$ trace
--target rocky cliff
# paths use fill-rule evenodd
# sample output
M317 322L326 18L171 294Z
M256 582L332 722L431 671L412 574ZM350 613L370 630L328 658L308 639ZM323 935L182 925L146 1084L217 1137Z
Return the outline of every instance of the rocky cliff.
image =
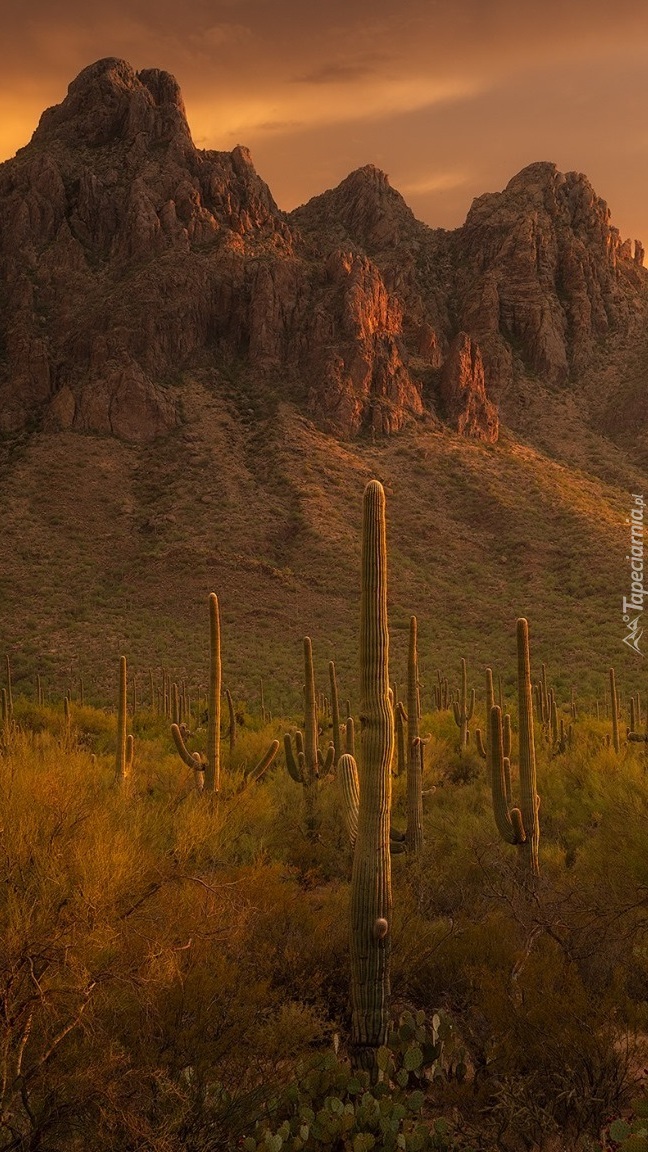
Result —
M507 414L515 417L515 374L535 375L550 386L574 385L607 340L628 331L644 293L643 248L622 243L608 210L582 175L559 173L553 164L532 164L502 191L475 200L463 227L450 234L421 224L378 169L366 167L288 216L280 211L242 146L230 153L196 150L191 138L180 92L173 77L154 69L136 73L124 61L105 59L89 67L71 84L65 101L44 113L30 144L0 167L0 429L7 434L32 425L111 434L130 441L150 441L182 422L176 383L185 371L207 367L217 375L222 363L237 361L262 390L266 382L296 403L325 430L349 438L366 428L380 434L398 431L406 421L430 410L462 434L492 442L498 433L497 402L507 396Z

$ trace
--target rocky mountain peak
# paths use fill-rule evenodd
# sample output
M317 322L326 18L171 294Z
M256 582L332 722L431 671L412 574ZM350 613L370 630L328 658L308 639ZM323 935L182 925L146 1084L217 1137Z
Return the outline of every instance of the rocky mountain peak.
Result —
M158 69L149 69L137 72L125 61L114 58L104 58L85 68L69 86L67 96L60 104L44 111L32 140L34 144L49 146L56 140L70 146L97 147L118 141L131 142L142 133L158 144L175 144L181 147L192 147L190 132L179 86L173 75Z
M331 235L344 233L348 239L371 254L389 247L395 247L417 224L414 215L399 192L390 185L387 174L370 164L353 171L335 188L316 197L290 215L300 227L328 230Z

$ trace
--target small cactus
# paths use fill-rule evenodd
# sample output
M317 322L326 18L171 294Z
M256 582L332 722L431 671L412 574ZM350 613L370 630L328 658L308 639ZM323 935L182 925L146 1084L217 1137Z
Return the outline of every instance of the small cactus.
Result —
M127 739L126 735L127 715L127 664L126 657L122 656L119 662L117 727L116 762L115 776L117 781L122 783L126 780L128 768L127 757Z
M469 740L469 732L468 725L473 716L475 701L475 692L473 688L468 698L466 660L461 658L462 676L461 692L458 700L453 701L453 710L454 718L460 732L460 751L463 752L467 747Z
M619 706L615 678L615 672L613 668L609 668L610 690L610 708L612 720L612 741L615 753L618 755L620 751L619 720Z
M311 638L305 636L304 643L305 688L305 723L303 737L301 732L295 733L295 753L293 753L291 735L284 735L284 745L287 769L291 777L303 786L306 812L306 831L309 839L316 839L319 825L318 780L328 775L333 765L335 756L335 745L331 743L324 758L318 746L318 720Z

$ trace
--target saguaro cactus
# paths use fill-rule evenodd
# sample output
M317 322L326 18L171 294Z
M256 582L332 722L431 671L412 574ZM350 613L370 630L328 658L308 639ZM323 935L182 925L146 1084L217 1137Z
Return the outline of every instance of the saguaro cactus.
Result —
M510 773L503 748L502 718L499 706L493 705L490 712L489 732L491 773L491 784L493 807L496 825L500 834L506 843L521 845L526 839L520 808L511 808L510 785Z
M354 849L357 837L358 825L359 795L359 787L357 766L353 755L346 753L340 757L338 764L338 777L341 795L343 818L351 849Z
M220 789L220 723L221 701L221 659L220 636L220 617L218 597L215 593L210 593L209 600L210 669L207 705L208 716L207 727L207 757L204 786L207 793L217 794Z
M619 716L619 704L616 686L614 668L609 668L610 690L611 713L612 721L612 738L614 750L616 754L620 754Z
M526 619L520 618L517 623L518 669L519 754L520 808L511 807L510 764L505 752L500 707L491 707L490 725L490 759L493 808L497 827L505 842L520 846L521 860L528 877L532 882L539 872L538 852L539 836L538 808L540 800L537 796L532 694L530 672L528 626Z
M117 782L124 782L127 776L128 766L126 729L127 723L127 664L126 657L122 656L119 662L118 698L116 752L116 769L115 773Z
M325 758L318 747L318 729L317 700L311 638L304 637L305 703L305 721L304 734L298 731L295 735L295 744L296 756L293 752L290 734L284 735L284 747L288 772L295 781L303 785L306 811L306 830L309 838L314 839L317 835L319 821L318 788L318 780L329 774L335 758L335 747L331 742Z
M460 732L460 751L464 751L468 745L469 735L468 725L473 716L475 700L475 690L471 690L470 701L468 697L466 660L462 658L461 662L462 672L462 683L459 701L453 701L453 710L454 718Z
M407 779L407 819L406 842L408 850L413 853L420 852L423 846L423 833L422 820L423 812L422 789L422 759L421 755L418 698L419 693L418 682L417 618L412 615L410 621L408 667L408 700Z
M531 683L528 621L520 617L517 621L519 746L519 767L521 800L520 807L526 837L522 851L527 871L531 877L539 874L538 848L540 831L538 817L539 799L537 793L533 714Z
M342 754L341 741L341 729L340 724L339 701L335 665L334 661L329 661L329 674L331 693L331 712L332 730L334 749L334 762L333 767L336 767Z
M390 842L391 766L394 744L394 720L389 697L387 591L387 557L384 489L378 481L371 481L364 492L361 583L360 658L361 680L361 737L362 755L358 830L352 872L350 949L351 955L352 1053L355 1064L377 1075L376 1050L386 1042L389 1027L391 922L392 903Z

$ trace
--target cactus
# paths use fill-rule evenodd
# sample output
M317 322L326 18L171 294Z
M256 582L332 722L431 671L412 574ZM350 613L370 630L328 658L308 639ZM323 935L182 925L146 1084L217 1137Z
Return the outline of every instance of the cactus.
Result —
M461 662L462 670L462 683L459 701L453 701L453 711L455 722L459 728L460 734L460 750L462 754L468 745L469 735L468 725L473 716L475 700L475 693L473 688L470 695L470 699L468 703L467 678L466 661L462 658Z
M408 721L407 744L407 819L406 842L408 850L413 853L419 853L423 846L422 817L423 813L422 792L422 783L419 720L418 661L417 636L417 616L411 616L410 623L408 663L408 702L407 713Z
M497 828L505 842L514 845L522 845L526 839L520 808L510 808L510 773L507 774L507 766L503 751L502 724L501 710L497 704L491 707L490 722L491 789L494 815Z
M486 670L486 744L484 744L481 729L477 728L475 732L476 743L478 754L484 759L488 760L488 748L490 736L490 712L494 702L494 693L492 669L489 666Z
M244 777L244 786L257 782L264 774L274 761L279 750L280 746L280 742L276 739L271 742L269 747L256 766L252 769L245 772Z
M210 670L207 703L208 718L207 723L207 760L205 768L205 790L208 794L217 795L220 789L220 733L221 679L220 620L219 604L217 595L211 592L209 599Z
M127 713L127 665L126 658L122 656L119 663L118 700L117 723L116 766L115 774L117 782L125 782L127 775L127 742L126 735Z
M295 734L295 755L292 749L292 742L289 734L284 735L284 745L287 769L291 777L303 786L306 812L306 832L310 840L316 838L319 824L318 799L318 780L327 776L333 765L335 754L335 746L331 742L325 758L318 747L318 722L313 660L311 638L304 637L305 697L305 723L303 737L301 731Z
M193 770L196 789L199 793L203 791L206 766L206 759L197 752L191 753L186 746L181 728L176 724L172 724L171 729L172 736L177 750L184 763ZM280 745L278 740L273 740L261 759L255 767L245 772L244 777L244 785L258 781L273 762L279 750Z
M345 751L352 756L355 757L355 731L353 718L349 715L346 722L346 732Z
M397 752L397 770L396 775L401 775L405 773L407 767L406 744L405 725L407 722L407 715L401 702L399 701L396 708L395 719L396 740Z
M7 699L8 719L10 722L13 718L13 704L12 681L10 659L7 653L5 657L6 677L6 689Z
M614 750L617 755L620 753L619 720L619 710L618 699L615 680L615 672L613 668L609 668L610 690L610 708L612 720L612 739Z
M512 742L511 735L511 719L510 714L506 713L503 716L503 751L504 757L510 759Z
M389 967L391 943L391 915L392 909L390 839L391 779L390 771L394 745L394 720L389 698L387 591L387 558L384 490L378 481L371 481L365 489L363 507L360 640L362 761L358 831L354 855L351 888L351 1001L352 1011L351 1044L354 1063L377 1077L377 1049L386 1043L389 1025L390 995Z
M358 775L356 761L352 755L346 753L340 757L338 765L338 775L341 793L343 818L351 849L354 849L357 837L358 825L359 791Z
M329 661L329 673L331 692L331 712L334 752L334 759L333 768L336 768L342 754L338 690L337 685L335 664L334 661Z
M517 620L519 746L520 808L511 807L510 762L504 754L504 743L500 708L494 707L491 711L491 779L494 814L498 830L506 842L519 846L523 867L531 885L539 872L538 852L539 836L538 808L539 802L536 786L536 776L532 694L530 670L528 624L525 618Z
M526 838L522 849L522 853L528 877L536 877L539 872L538 850L540 830L538 817L539 799L537 794L533 715L531 692L530 661L528 623L525 618L518 618L517 622L518 676L519 763L521 803L520 807Z
M184 763L193 770L195 786L197 791L202 792L204 788L205 771L206 761L198 752L190 753L185 744L180 728L177 724L173 723L171 727L171 732L176 748Z
M229 689L225 689L225 694L228 706L229 722L229 736L230 758L233 754L235 749L236 739L236 715L233 700Z
M173 721L171 729L175 745L183 761L196 773L196 790L207 792L213 799L220 792L220 752L221 680L220 619L218 596L212 592L209 597L209 623L210 669L207 702L207 745L205 757L187 750L183 737L184 725L180 728L180 697L177 684L173 684ZM166 716L171 697L165 673L163 669L163 708Z

